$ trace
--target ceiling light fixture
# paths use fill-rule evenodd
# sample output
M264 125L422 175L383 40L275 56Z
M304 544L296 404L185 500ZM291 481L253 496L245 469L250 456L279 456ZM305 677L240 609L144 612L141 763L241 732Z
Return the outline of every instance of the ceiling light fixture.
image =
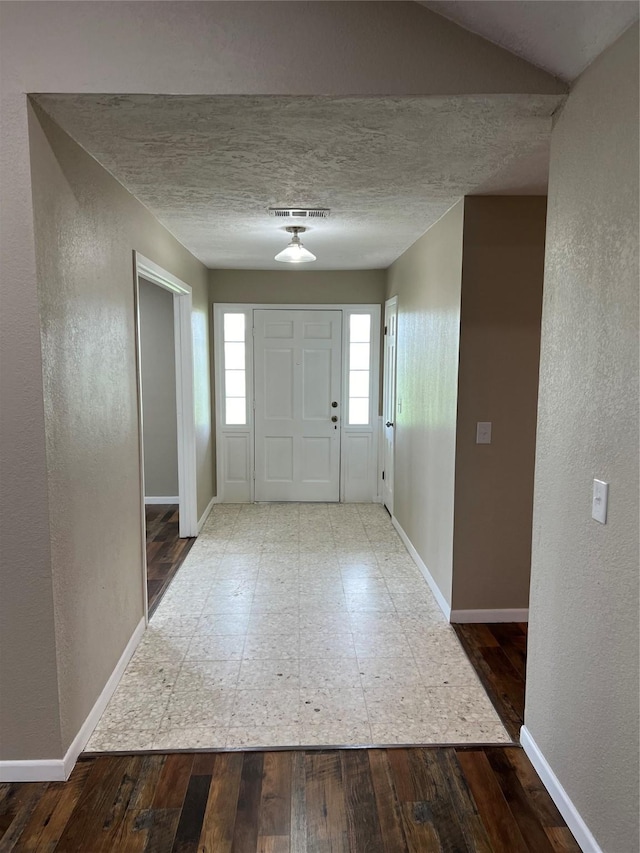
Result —
M285 249L278 253L275 257L276 261L288 263L306 263L316 261L316 256L306 249L301 242L298 235L305 232L307 229L303 227L292 226L285 228L287 232L293 235L291 241Z

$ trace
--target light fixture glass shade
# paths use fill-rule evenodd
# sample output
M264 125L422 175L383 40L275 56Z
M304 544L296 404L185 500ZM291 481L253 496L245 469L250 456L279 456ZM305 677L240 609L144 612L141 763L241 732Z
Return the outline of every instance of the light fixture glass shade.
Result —
M295 234L287 247L275 256L276 261L288 263L306 263L316 261L316 256L305 248L302 244L297 234Z

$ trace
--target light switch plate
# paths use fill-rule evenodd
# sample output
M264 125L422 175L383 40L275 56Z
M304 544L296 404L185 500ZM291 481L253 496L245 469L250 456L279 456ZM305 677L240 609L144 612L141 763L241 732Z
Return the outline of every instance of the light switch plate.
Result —
M477 422L476 437L476 444L491 444L492 422Z
M606 524L607 516L608 494L609 484L598 479L594 479L593 484L592 518L602 524Z

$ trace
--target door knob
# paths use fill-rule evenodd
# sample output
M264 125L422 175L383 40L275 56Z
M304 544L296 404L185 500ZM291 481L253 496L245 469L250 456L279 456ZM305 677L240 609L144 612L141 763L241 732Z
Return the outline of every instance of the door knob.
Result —
M394 425L394 423L387 420L386 425L387 428L395 426Z
M334 416L331 417L331 421L335 423L336 422L338 421L338 417L334 415Z

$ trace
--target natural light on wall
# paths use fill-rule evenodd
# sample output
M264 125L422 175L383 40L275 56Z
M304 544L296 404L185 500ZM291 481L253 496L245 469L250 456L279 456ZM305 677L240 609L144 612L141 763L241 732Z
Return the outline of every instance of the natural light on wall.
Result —
M348 425L369 425L370 365L371 327L371 314L350 314L349 341L349 392Z
M245 340L245 315L241 313L224 313L224 355L225 413L225 424L230 425L243 425L247 424L246 389Z

